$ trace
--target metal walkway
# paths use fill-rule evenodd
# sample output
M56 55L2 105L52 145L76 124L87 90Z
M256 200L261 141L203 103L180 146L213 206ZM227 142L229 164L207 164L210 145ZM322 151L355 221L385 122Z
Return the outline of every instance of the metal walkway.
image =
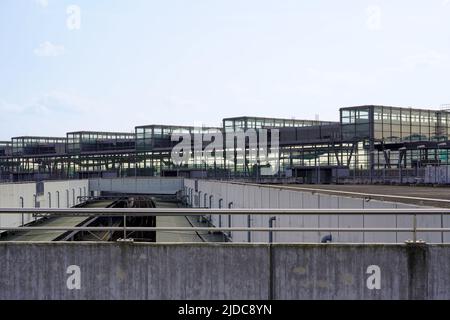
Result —
M64 234L64 231L46 231L31 231L21 232L14 234L9 235L5 240L8 241L26 242L41 241L53 241ZM73 226L72 227L80 226L89 219L88 217L78 216L72 216L70 217L60 217L54 218L44 219L33 224L33 226L46 227ZM88 204L83 208L105 208L113 202L112 200L110 201L99 201Z
M156 242L164 243L181 242L203 242L202 238L201 238L197 232L193 231L156 231ZM156 219L156 227L181 227L188 228L192 226L186 216L157 216ZM154 200L157 208L178 208L177 204L172 202L165 202Z

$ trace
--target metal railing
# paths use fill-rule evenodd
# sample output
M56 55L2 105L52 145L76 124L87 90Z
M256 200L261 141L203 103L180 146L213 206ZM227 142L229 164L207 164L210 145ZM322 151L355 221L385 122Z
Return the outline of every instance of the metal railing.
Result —
M86 231L90 232L101 231L117 231L123 232L142 231L206 232L267 232L271 233L282 232L372 232L390 232L409 233L413 234L412 242L418 242L417 233L445 233L450 232L450 227L444 227L443 216L450 216L450 209L327 209L205 209L183 208L77 208L59 209L53 208L49 209L41 208L0 208L0 214L12 215L23 214L31 214L37 217L93 216L100 217L123 217L124 221L123 226L82 227L64 226L24 226L18 227L0 226L0 231ZM199 227L144 227L126 226L126 217L159 216L204 216L206 215L262 215L271 217L296 215L313 216L381 216L392 215L412 217L412 226L403 228L396 227L392 228L382 227L378 228L318 227ZM441 215L441 227L426 228L418 226L417 220L418 216L427 216L430 215Z

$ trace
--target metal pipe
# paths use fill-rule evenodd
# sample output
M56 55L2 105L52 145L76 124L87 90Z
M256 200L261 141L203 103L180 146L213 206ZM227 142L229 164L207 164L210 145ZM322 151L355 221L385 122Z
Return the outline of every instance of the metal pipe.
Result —
M269 228L271 231L269 231L269 243L272 243L273 241L273 231L271 230L275 229L273 228L273 224L276 220L276 217L272 216L274 217L270 217L269 222Z
M251 215L247 215L247 227L250 228L251 228ZM251 232L248 232L247 238L247 242L250 243L251 243Z

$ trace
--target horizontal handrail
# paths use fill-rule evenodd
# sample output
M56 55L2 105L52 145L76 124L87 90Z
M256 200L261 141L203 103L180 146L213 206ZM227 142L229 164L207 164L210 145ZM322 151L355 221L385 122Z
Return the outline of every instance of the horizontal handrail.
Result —
M416 215L430 215L432 214L445 215L450 215L450 209L431 208L429 209L369 209L213 209L191 208L71 208L59 209L53 208L49 209L43 208L0 208L0 214L29 214L59 216L157 216L192 216L215 215L403 215L407 216Z
M272 228L262 227L183 227L126 227L126 232L137 231L169 231L192 232L215 232L220 231L241 232L400 232L404 233L415 232L450 232L450 228L367 228L338 228L334 227L326 228L290 228L276 227ZM124 227L79 227L60 226L56 227L0 227L0 230L7 231L88 231L92 232L99 231L124 231Z
M0 208L0 214L29 214L54 217L73 216L90 216L119 217L123 219L123 226L103 226L99 227L77 226L26 226L20 227L0 226L0 231L23 232L27 231L96 232L123 232L125 240L129 232L207 232L211 233L218 232L268 232L271 240L274 233L281 232L333 232L346 233L359 232L363 233L370 232L374 233L391 232L413 234L412 241L417 243L418 233L442 233L442 243L444 243L444 233L450 233L450 228L441 223L441 228L434 227L430 228L418 227L417 222L418 215L436 215L445 216L450 215L450 209L437 208L385 209L255 209L218 209L196 208L62 208ZM141 216L204 216L206 215L260 215L271 216L268 227L193 227L152 227L126 226L126 217ZM325 227L321 226L315 227L276 227L271 224L272 219L284 215L308 215L321 216L346 215L381 216L392 215L411 216L412 227L384 227L371 228L361 227Z

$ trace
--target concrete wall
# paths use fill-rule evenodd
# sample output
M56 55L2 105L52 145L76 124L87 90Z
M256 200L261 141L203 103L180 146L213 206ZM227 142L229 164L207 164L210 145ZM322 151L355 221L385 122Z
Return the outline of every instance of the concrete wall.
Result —
M43 193L36 196L37 192L37 183L16 183L0 184L0 208L21 208L19 207L32 208L36 207L45 208L70 208L82 202L81 197L90 195L92 190L96 195L103 191L126 193L167 194L174 194L183 189L183 179L175 178L127 178L123 179L104 179L82 180L47 181L43 182ZM4 215L0 214L0 225L14 227L29 223L35 219L30 214L19 215Z
M319 245L281 246L277 245L273 253L274 266L274 299L349 299L353 300L368 299L399 300L412 299L450 299L450 247L442 245L436 246L380 245ZM370 277L379 270L379 288L372 286L377 282ZM372 285L369 290L368 282Z
M52 181L44 182L44 195L40 199L40 208L69 208L78 204L83 201L80 197L89 195L89 180L68 180L66 181Z
M212 299L424 299L450 299L450 247L445 245L423 246L385 245L249 245L110 243L7 243L0 243L0 299Z
M0 208L18 208L22 207L29 208L35 208L35 201L36 187L35 183L9 183L7 184L0 184ZM0 226L19 226L30 222L33 220L32 215L27 214L19 215L10 215L0 214Z
M169 195L174 194L183 189L183 178L159 178L155 177L149 178L141 178L124 178L102 179L91 179L89 183L89 187L91 191L99 192L101 191L110 192L125 193L148 194L165 194Z
M87 195L89 192L88 180L70 180L66 181L51 181L43 182L43 193L37 195L37 183L24 183L0 184L0 208L33 208L37 207L44 208L64 208L71 207L81 202L79 196ZM10 215L0 214L0 227L3 226L15 227L32 222L35 218L30 214Z
M416 206L398 203L340 196L336 196L323 193L288 190L274 187L201 180L197 181L197 193L195 188L196 180L186 179L184 191L193 207L227 208L231 206L236 208L311 209L346 209L383 208L387 209L408 208L419 208ZM296 215L277 216L274 227L332 227L355 228L374 228L413 227L412 217L395 215L393 210L393 214L373 216L362 215L358 216L341 215L337 216L317 215L302 216ZM333 242L368 243L401 243L413 237L411 233L384 232L348 233L342 232L336 233L320 232L287 233L274 233L274 242L283 243L290 243L303 242L318 243L326 234L332 234ZM220 216L211 216L212 223L216 226L229 227L249 227L249 220L247 216L232 216L224 215ZM418 227L450 227L450 216L430 215L418 215ZM441 243L450 241L450 234L434 233L421 234L417 237L431 243ZM250 218L250 227L269 227L269 217L255 215ZM254 232L251 236L251 242L268 242L269 238L268 233ZM248 232L232 232L232 242L248 242Z
M247 248L243 247L180 245L123 244L117 243L106 244L94 243L87 244L75 243L29 244L0 243L0 299L18 298L23 299L175 299L263 299L268 297L268 281L269 273L267 259L267 247L255 246L250 255ZM81 290L68 290L66 282L68 277L67 269L71 265L78 265L81 271Z

